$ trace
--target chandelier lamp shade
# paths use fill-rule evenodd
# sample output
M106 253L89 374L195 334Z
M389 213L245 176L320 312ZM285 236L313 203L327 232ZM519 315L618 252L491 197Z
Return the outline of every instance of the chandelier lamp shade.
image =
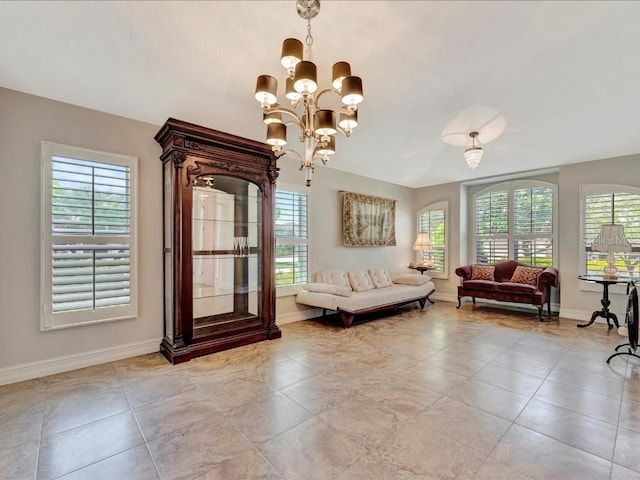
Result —
M483 150L481 146L476 146L476 139L479 133L474 131L469 134L472 140L472 147L465 150L464 155L466 161L470 169L475 169L479 164L483 154Z
M300 170L304 173L306 185L310 186L317 159L326 165L330 156L336 153L336 135L338 131L349 137L358 124L357 106L364 100L361 77L351 75L350 64L341 60L333 65L331 88L319 89L317 78L317 67L311 60L311 49L313 42L311 34L311 19L318 14L320 7L320 0L297 0L296 6L299 16L307 21L306 49L301 41L294 38L285 39L282 46L281 65L288 73L285 81L284 96L290 103L291 107L281 105L278 100L278 82L275 77L268 75L259 75L256 82L255 97L263 108L263 121L267 126L267 142L277 157L290 153L300 160ZM293 149L288 149L287 130L291 124L299 130L299 139L304 145L304 155ZM329 94L338 96L341 100L340 108L320 108L319 103L321 97Z
M617 278L617 267L615 267L615 253L620 252L632 252L632 246L625 236L624 230L624 226L619 224L603 224L598 234L592 242L592 250L597 251L608 252L607 259L607 265L603 270L603 278L613 279Z

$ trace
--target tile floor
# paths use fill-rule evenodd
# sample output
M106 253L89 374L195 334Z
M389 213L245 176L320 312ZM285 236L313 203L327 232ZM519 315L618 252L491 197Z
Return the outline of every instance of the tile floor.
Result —
M467 304L459 311L451 304L440 302L421 311L414 306L347 330L329 322L307 321L282 326L283 338L215 354L178 366L170 366L157 353L0 388L0 479L38 479L198 479L377 479L640 479L640 361L619 356L608 366L604 360L623 339L603 324L577 330L575 321L561 319L539 325L533 316Z

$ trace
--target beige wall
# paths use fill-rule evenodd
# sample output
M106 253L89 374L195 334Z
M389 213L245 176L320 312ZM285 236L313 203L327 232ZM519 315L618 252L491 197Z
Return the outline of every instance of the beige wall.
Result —
M159 145L153 139L157 126L131 120L0 88L0 145L3 151L0 160L2 168L0 214L1 221L0 250L2 256L0 280L0 310L2 330L0 345L0 373L10 367L52 360L74 362L69 358L92 352L121 348L126 353L160 341L162 334L162 262L158 260L162 247L162 183ZM40 331L39 303L40 297L40 144L42 140L139 157L139 317L135 319L44 332Z
M330 168L319 166L315 170L309 194L309 220L310 250L309 267L311 273L327 268L355 269L376 266L385 267L393 274L409 272L406 267L411 261L414 224L412 189L393 184L343 172ZM396 233L397 247L346 247L342 245L342 197L341 190L373 195L397 200L396 209ZM302 173L297 170L298 163L295 159L283 158L278 161L280 169L278 184L290 184L301 185L303 181ZM277 310L278 321L301 317L297 314L307 309L303 306L296 305L294 296L278 297ZM338 159L340 149L332 161L349 161L343 158Z
M595 292L584 291L584 286L577 278L580 269L579 250L581 243L580 220L580 186L591 184L613 184L640 187L640 154L573 164L560 167L559 184L560 226L559 230L560 244L561 315L571 317L584 317L592 311L600 308L601 291ZM610 297L612 304L610 308L618 317L619 321L623 321L626 305L626 296L613 293Z
M577 278L580 267L579 248L581 239L580 224L580 186L588 184L614 184L640 187L640 154L634 155L579 163L558 167L558 172L549 174L514 176L496 181L475 183L471 185L456 183L421 188L414 190L414 216L421 209L430 204L441 201L449 201L448 243L449 247L449 279L434 279L438 293L433 297L452 301L456 299L459 280L454 271L457 266L468 263L473 256L467 243L470 220L465 212L472 212L473 194L503 181L521 179L545 181L558 185L558 264L561 286L558 294L554 291L553 302L560 302L560 313L563 317L581 320L588 320L594 310L600 310L601 290L587 291ZM625 306L625 295L613 293L611 297L612 304L611 309L620 319L624 319Z
M33 376L33 372L45 374L109 360L116 356L124 357L156 350L163 334L162 317L162 170L159 158L161 150L153 137L161 127L0 88L0 139L2 168L0 214L3 230L0 236L1 267L0 274L0 322L4 336L0 344L0 384ZM40 144L42 140L139 157L139 316L135 319L42 332L39 319L40 287ZM310 195L311 272L332 267L353 268L371 266L385 266L393 272L404 272L412 254L413 209L411 189L318 166ZM398 199L396 218L397 247L357 248L342 246L342 196L339 189ZM277 300L277 320L288 321L304 318L304 309L295 304L294 296L283 296ZM281 158L279 181L300 185L304 182L295 161Z

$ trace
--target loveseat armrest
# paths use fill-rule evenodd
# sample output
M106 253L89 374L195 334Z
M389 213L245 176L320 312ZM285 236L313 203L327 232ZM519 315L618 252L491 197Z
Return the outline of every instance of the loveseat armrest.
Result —
M558 286L558 272L557 268L553 267L546 267L540 275L538 281L538 290L544 290L547 285L553 286L557 288Z
M470 265L467 265L456 268L455 273L462 278L462 281L469 280L472 278L472 266Z

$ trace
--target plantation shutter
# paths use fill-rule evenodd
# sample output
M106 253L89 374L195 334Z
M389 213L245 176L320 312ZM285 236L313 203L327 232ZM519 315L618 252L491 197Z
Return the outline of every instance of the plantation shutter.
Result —
M307 194L277 189L276 194L276 253L275 257L276 279L276 287L306 283L308 278L308 221Z
M518 188L513 190L513 245L514 259L533 266L553 266L553 216L554 212L553 201L553 190L548 187L534 187L532 188Z
M445 247L446 243L445 218L445 210L437 209L422 212L418 219L418 231L428 233L432 244L432 251L423 251L423 261L425 262L431 257L434 266L431 271L435 273L444 273L445 269Z
M51 223L54 242L52 246L52 309L54 313L130 304L130 249L127 241L130 230L130 172L128 167L54 156L52 160L52 170ZM108 242L112 236L116 242Z
M602 225L612 223L623 225L625 237L632 244L632 252L615 253L615 265L618 270L618 275L625 276L637 276L640 269L640 193L622 193L605 193L586 195L585 200L584 233L584 241L586 253L585 257L586 261L585 270L586 274L602 274L604 267L607 263L607 252L594 251L591 247L593 241L599 233Z
M493 263L509 259L509 192L506 190L486 193L478 196L475 203L475 258L477 263Z

